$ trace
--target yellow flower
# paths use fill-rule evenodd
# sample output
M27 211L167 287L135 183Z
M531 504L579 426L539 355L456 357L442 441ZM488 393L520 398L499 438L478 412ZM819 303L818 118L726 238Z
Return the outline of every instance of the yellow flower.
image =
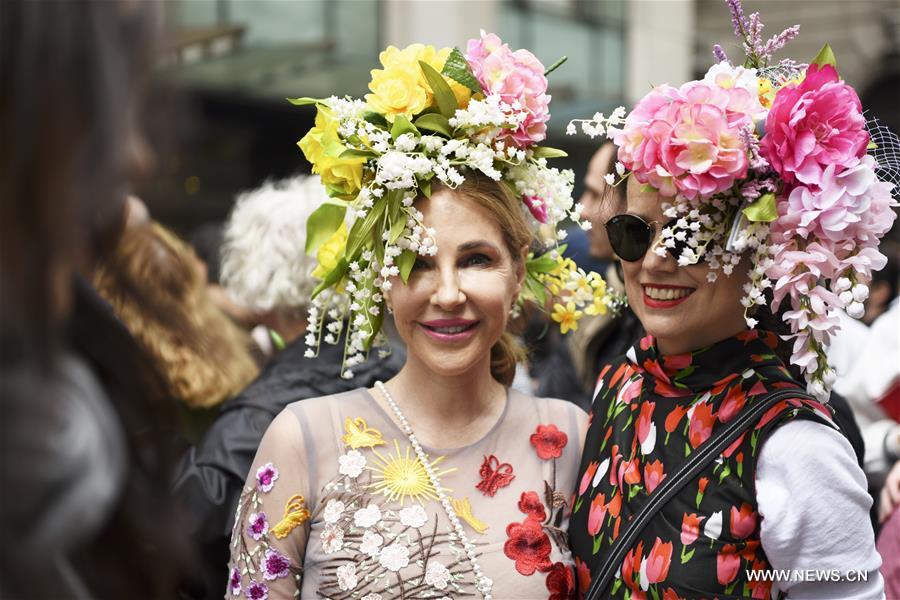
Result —
M339 260L344 254L348 236L347 228L345 223L341 223L340 227L323 243L322 243L317 251L316 258L318 264L312 273L312 276L322 280L336 267Z
M764 108L770 108L776 92L770 80L765 77L758 77L758 94L760 102Z
M324 185L328 188L331 195L347 199L354 199L361 188L364 157L340 158L341 153L348 148L341 143L338 131L338 121L327 107L319 105L314 127L297 143L311 164L313 173L319 174Z
M393 121L395 115L401 114L410 119L434 104L433 92L418 62L423 61L440 73L452 49L448 48L437 50L431 45L413 44L401 50L391 45L381 53L379 58L384 69L371 70L372 80L368 86L372 93L365 96L370 109L385 115L389 121ZM460 107L466 106L471 95L470 89L446 77L445 77Z
M577 309L574 301L568 301L565 305L558 303L554 305L551 317L554 321L560 324L561 333L565 334L570 330L576 331L578 326L576 322L583 316L583 312Z

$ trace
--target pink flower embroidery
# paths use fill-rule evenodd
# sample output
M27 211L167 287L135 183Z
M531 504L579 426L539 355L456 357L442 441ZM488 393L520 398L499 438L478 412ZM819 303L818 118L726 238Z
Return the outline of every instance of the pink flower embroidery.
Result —
M257 470L256 475L257 487L261 492L266 493L270 491L274 486L275 481L279 478L279 472L271 462L262 466Z

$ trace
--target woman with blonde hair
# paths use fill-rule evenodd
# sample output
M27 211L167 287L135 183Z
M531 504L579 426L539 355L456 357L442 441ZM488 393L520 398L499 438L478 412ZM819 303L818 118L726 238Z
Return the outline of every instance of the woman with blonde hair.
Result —
M545 239L571 211L571 174L547 167L545 158L559 152L538 147L548 119L545 69L529 51L511 51L495 35L483 34L463 52L418 45L382 52L383 70L374 70L367 103L331 98L317 103L316 126L299 143L333 196L311 216L307 248L319 251L323 279L310 306L309 353L315 355L319 342L336 343L344 337L344 377L351 377L369 349L380 342L383 313L388 310L408 352L401 372L384 384L290 404L273 422L261 443L240 502L232 540L228 597L269 598L354 596L359 598L462 597L503 598L568 597L574 589L574 575L563 530L568 518L565 491L573 482L587 415L568 402L527 396L510 389L519 352L505 328L522 295L548 299L547 287L570 283L580 291L557 306L556 319L570 324L588 304L605 308L601 279L573 270L556 254L529 256L530 244ZM509 80L486 77L485 62L506 64Z

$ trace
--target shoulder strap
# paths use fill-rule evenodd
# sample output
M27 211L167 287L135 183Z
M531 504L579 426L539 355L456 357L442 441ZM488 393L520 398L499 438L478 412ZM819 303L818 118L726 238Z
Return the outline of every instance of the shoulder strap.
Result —
M639 513L635 515L611 547L604 561L593 574L592 584L585 596L586 600L598 600L612 580L618 567L629 549L649 522L666 502L676 494L688 483L694 479L717 457L768 410L778 402L790 398L814 398L798 389L786 389L773 392L741 413L738 417L729 422L715 435L694 452L686 463L672 476L664 479Z

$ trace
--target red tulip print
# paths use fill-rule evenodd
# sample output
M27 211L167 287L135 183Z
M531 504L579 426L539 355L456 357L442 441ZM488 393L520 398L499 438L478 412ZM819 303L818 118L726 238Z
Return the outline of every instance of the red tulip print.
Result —
M703 516L699 516L693 513L685 513L683 517L681 536L680 538L683 545L687 546L695 542L699 535L699 530L701 522L707 517Z
M663 542L658 536L646 559L646 571L647 581L651 584L662 582L667 578L672 556L673 546L673 542Z

